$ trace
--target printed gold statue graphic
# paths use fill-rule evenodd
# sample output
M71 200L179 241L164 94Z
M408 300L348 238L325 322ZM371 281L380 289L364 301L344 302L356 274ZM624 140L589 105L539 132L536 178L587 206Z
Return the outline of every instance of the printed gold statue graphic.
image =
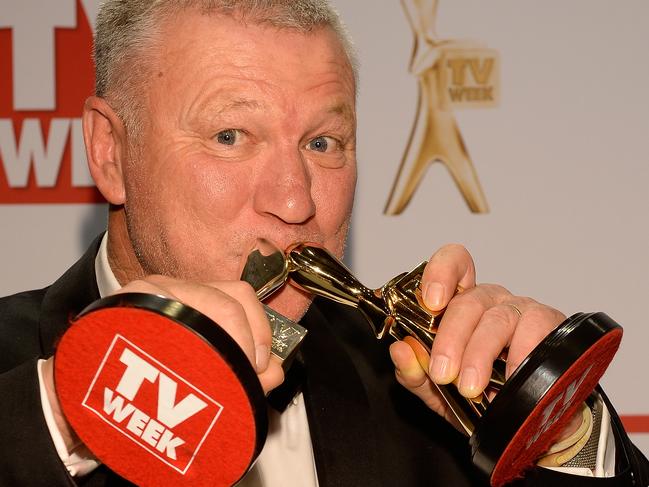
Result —
M422 180L430 164L437 162L444 164L453 178L471 211L477 213L485 213L489 211L487 202L453 113L452 108L494 107L499 101L499 58L497 52L473 42L438 39L435 30L437 0L402 0L402 4L414 34L414 43L409 70L418 80L419 100L415 122L384 212L390 215L398 215L406 208Z

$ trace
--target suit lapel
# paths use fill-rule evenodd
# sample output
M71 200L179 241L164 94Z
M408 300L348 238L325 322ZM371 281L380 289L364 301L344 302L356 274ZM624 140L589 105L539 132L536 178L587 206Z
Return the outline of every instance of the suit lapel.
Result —
M306 369L306 382L304 386L305 400L320 487L359 485L381 485L380 470L377 457L377 439L373 427L369 402L363 383L350 358L329 328L331 325L314 303L303 321L310 331L301 350Z
M69 326L72 319L87 306L100 297L95 275L95 260L103 235L101 233L92 243L86 252L65 274L49 287L44 297L41 308L40 329L41 346L45 357L53 354L58 341ZM101 465L82 479L83 485L90 487L103 487L108 486L123 487L135 485L111 472L105 465Z
M97 286L95 274L95 259L103 234L95 239L81 259L74 264L67 272L48 288L41 305L40 334L41 346L44 356L53 355L56 343L68 327L72 319L89 304L99 298L99 292Z

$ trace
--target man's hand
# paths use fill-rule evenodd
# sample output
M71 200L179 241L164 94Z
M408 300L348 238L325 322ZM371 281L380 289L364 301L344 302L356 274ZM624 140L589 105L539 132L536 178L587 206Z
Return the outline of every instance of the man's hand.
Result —
M271 335L270 325L263 308L251 286L243 281L223 281L206 284L201 284L179 280L163 276L150 276L141 280L133 281L118 291L118 293L136 292L158 295L179 301L198 310L220 325L237 343L242 349L255 370L265 393L267 393L282 383L284 377L280 362L270 355ZM79 440L63 415L55 390L53 372L53 359L51 358L44 363L43 377L55 420L69 453L79 446Z
M469 398L478 396L487 386L494 361L504 349L508 349L506 374L507 378L541 340L566 318L558 311L528 298L515 296L501 286L489 284L476 285L474 264L468 251L460 245L447 245L434 254L427 265L422 278L422 294L426 305L432 310L440 310L446 307L431 353L428 370L424 370L415 356L415 351L406 342L397 342L391 345L391 356L396 368L396 375L399 382L423 400L428 406L457 427L457 422L431 381L440 384L456 383L461 394ZM458 288L462 291L454 294Z
M237 342L256 371L264 392L267 393L282 383L284 377L280 362L270 356L271 338L271 328L264 310L253 289L248 283L241 281L222 281L204 284L179 280L164 276L154 275L141 280L132 281L117 293L138 292L158 295L179 301L196 309L217 323Z

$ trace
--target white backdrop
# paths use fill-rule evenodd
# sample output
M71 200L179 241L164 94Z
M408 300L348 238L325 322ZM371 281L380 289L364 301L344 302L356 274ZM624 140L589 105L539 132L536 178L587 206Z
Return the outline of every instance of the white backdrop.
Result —
M456 117L491 210L489 214L471 214L443 165L431 165L409 207L399 216L383 216L383 210L409 136L417 105L417 80L408 70L413 36L399 1L373 2L337 1L357 45L361 62L361 87L359 103L359 184L355 212L351 262L360 279L375 287L402 271L409 270L445 242L462 242L475 256L479 281L503 283L517 294L528 295L570 314L579 311L605 311L626 328L622 346L603 382L621 414L649 416L649 392L644 385L649 362L645 305L649 291L649 228L646 217L649 209L649 117L649 64L645 59L649 40L649 3L642 1L518 1L440 0L437 15L437 33L441 39L455 38L477 40L500 53L501 100L497 108L455 110ZM649 452L649 435L634 435L634 440Z
M418 102L416 77L408 71L413 35L399 0L339 0L335 2L354 37L361 62L359 106L359 180L350 257L355 272L366 284L377 286L429 256L434 249L447 242L465 243L475 257L480 282L500 282L518 294L533 296L568 313L603 310L626 327L622 347L603 383L622 415L644 415L644 431L648 431L649 395L642 376L649 370L648 337L644 307L649 291L646 276L649 271L648 193L649 69L645 52L649 44L649 4L643 0L514 1L440 0L435 27L440 39L471 39L499 52L500 93L498 107L453 110L490 208L489 214L471 214L444 166L435 163L426 173L408 208L399 216L385 216L382 212L410 134ZM83 75L89 65L90 27L85 17L94 18L98 0L0 0L0 287L0 295L49 284L78 257L92 237L105 226L105 207L81 202L92 200L74 155L74 123L60 124L59 140L51 137L50 119L75 119L91 83ZM25 118L41 119L43 126L40 154L37 136L22 153L17 122L15 134L8 131L13 121ZM649 434L636 433L633 440L649 453ZM31 164L35 169L24 184L21 179Z

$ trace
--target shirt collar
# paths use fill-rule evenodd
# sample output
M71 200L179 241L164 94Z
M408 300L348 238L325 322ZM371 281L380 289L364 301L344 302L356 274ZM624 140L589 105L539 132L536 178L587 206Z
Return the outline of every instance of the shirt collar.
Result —
M101 298L102 298L114 293L122 287L117 280L109 264L107 251L108 233L107 231L103 236L100 247L95 259L95 271L98 289Z

